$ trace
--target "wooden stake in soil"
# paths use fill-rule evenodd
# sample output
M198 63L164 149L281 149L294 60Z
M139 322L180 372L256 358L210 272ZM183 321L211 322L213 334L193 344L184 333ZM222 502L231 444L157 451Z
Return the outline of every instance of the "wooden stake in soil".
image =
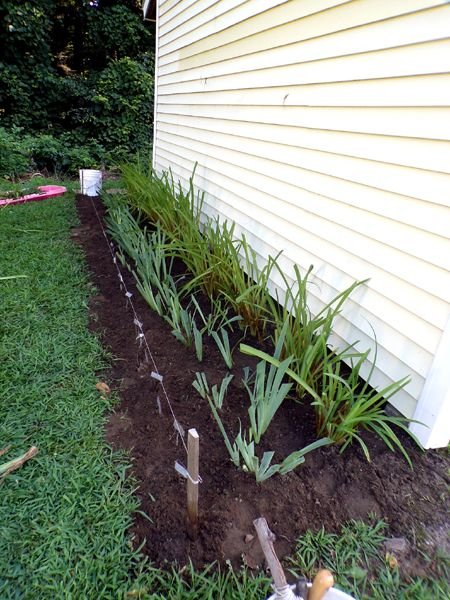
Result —
M276 591L284 590L288 587L286 578L282 567L274 549L273 543L275 540L275 535L270 530L265 518L261 517L253 521L253 524L256 530L260 544L273 579Z
M197 536L198 526L198 502L199 470L199 437L196 429L190 429L188 432L188 463L187 468L188 472L187 487L187 504L188 516L189 534L193 537Z
M275 540L275 536L270 530L265 518L261 517L253 521L266 561L273 578L275 594L273 597L279 600L307 600L298 596L293 592L288 584L282 567L276 554L273 544Z

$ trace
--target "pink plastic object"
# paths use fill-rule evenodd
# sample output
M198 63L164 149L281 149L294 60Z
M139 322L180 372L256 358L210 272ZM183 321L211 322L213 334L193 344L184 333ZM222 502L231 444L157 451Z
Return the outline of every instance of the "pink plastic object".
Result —
M67 190L64 186L51 185L47 185L45 186L39 186L38 189L43 193L35 194L31 194L23 196L17 198L7 199L0 199L0 206L19 204L28 202L33 201L38 201L57 196L63 195Z

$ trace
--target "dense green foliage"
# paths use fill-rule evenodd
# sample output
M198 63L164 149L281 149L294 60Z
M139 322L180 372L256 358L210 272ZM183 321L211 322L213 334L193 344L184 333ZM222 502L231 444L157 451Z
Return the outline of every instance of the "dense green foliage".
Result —
M138 3L101 0L90 2L86 0L33 0L18 3L10 0L0 1L0 127L4 129L0 134L0 176L12 176L27 170L43 170L74 173L79 167L109 165L139 151L144 155L150 151L152 128L153 80L153 37L151 29L143 23Z

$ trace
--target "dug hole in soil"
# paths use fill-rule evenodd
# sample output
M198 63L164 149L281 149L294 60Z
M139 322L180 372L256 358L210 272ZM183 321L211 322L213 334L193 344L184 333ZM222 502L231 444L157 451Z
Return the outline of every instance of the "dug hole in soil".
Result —
M186 454L173 426L173 418L156 381L149 376L153 368L145 361L144 348L139 348L132 313L118 279L109 248L103 235L94 207L102 218L104 209L99 199L77 196L77 205L81 226L73 230L73 238L83 249L98 294L90 302L90 328L100 334L104 345L115 357L108 379L108 384L120 394L121 402L109 419L106 437L115 449L126 449L132 458L132 470L139 486L136 492L141 502L141 509L149 518L136 513L131 530L135 546L143 544L143 552L159 567L169 563L186 564L190 558L197 567L216 560L222 562L228 559L236 566L244 564L253 569L262 565L263 556L257 539L252 524L255 517L264 516L277 537L275 547L280 557L293 551L296 539L308 529L338 531L343 523L351 519L382 518L388 523L388 536L407 538L408 543L399 561L403 574L420 575L431 569L420 558L419 548L430 556L438 549L448 550L447 492L449 483L447 451L421 452L406 435L398 434L413 463L413 471L399 452L393 453L375 435L363 434L373 460L368 463L358 445L354 444L341 455L335 446L321 448L306 456L306 462L294 471L282 477L277 475L258 485L252 475L238 470L231 462L209 407L192 386L196 371L205 371L210 385L221 381L227 370L217 349L206 341L203 363L197 361L193 350L186 348L174 338L167 323L152 311L136 290L132 275L122 269L127 288L133 293L133 300L158 369L161 374L178 421L185 430L196 428L200 437L200 525L197 539L191 540L187 534L186 513L186 481L174 469L175 460L186 465ZM265 435L262 450L275 450L274 462L281 462L289 453L315 441L314 413L308 405L285 401ZM235 435L238 430L238 418L245 419L247 400L240 383L243 365L255 366L255 361L235 351L234 375L223 408L225 426Z

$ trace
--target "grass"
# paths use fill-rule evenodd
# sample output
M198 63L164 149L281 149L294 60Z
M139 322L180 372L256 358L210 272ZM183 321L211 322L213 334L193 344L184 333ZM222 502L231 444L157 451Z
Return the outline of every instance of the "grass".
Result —
M0 598L114 597L120 587L126 586L132 555L125 532L137 505L125 476L128 466L125 457L112 453L103 440L103 428L108 402L101 398L95 388L95 372L107 364L99 343L87 330L87 302L92 291L80 253L69 240L70 227L76 223L72 196L0 210L0 276L27 275L24 279L0 281L0 294L2 310L0 358L0 438L2 447L9 445L13 456L23 453L32 445L39 447L39 454L20 469L7 476L1 485Z
M432 558L422 555L423 565L429 567L429 571L435 573L426 577L410 577L402 576L404 568L401 558L386 553L383 544L386 540L385 534L386 524L381 521L366 523L359 521L351 521L343 525L339 534L326 532L323 528L317 532L308 532L298 540L296 551L289 561L292 574L303 575L312 578L319 568L327 568L335 575L336 587L360 600L372 598L378 600L445 600L450 597L450 586L448 577L450 573L448 557L435 556Z

